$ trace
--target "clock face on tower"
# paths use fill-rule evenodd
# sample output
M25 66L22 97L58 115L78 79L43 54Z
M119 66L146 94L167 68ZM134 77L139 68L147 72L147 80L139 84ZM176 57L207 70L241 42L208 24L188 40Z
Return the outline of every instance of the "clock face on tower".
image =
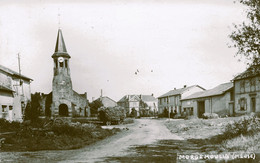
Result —
M59 57L58 60L59 62L63 62L64 60L64 58L63 57Z

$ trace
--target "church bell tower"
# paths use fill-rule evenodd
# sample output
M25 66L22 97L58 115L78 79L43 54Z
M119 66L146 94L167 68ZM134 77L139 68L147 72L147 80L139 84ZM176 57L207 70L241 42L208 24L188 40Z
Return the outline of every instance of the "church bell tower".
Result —
M54 72L52 86L52 116L61 116L65 117L68 116L72 116L72 103L71 101L73 97L73 92L70 71L69 61L71 57L70 56L67 52L61 29L59 29L58 32L55 50L54 54L52 56L54 65L53 72Z

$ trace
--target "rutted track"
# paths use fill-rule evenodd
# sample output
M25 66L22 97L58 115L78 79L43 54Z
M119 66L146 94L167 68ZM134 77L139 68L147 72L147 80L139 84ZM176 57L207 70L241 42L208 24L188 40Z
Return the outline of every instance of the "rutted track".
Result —
M127 129L118 134L93 144L81 149L73 150L48 151L26 152L4 152L0 153L0 162L63 162L101 162L105 161L108 157L122 157L125 155L129 155L133 151L127 150L134 146L140 146L154 143L158 140L181 140L183 139L173 134L165 127L163 123L166 120L144 119L137 119L134 124L120 125L113 127L123 128L127 128Z

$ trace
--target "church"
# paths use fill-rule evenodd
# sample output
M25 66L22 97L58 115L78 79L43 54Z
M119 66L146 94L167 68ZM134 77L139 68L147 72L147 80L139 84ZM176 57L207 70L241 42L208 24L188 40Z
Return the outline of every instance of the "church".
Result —
M71 77L70 70L70 60L71 56L68 54L63 37L61 29L59 29L58 32L55 50L52 56L53 62L53 72L52 91L47 95L42 95L41 105L43 110L43 114L46 116L59 117L67 117L86 116L90 116L90 110L88 106L87 93L80 94L73 90Z

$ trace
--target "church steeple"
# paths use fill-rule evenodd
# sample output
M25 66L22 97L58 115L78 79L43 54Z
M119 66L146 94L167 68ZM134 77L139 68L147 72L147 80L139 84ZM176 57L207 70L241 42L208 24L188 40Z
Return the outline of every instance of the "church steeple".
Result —
M57 57L65 57L70 58L70 56L67 52L67 51L63 37L61 29L59 29L58 32L56 44L55 51L53 55L52 54L52 58Z

